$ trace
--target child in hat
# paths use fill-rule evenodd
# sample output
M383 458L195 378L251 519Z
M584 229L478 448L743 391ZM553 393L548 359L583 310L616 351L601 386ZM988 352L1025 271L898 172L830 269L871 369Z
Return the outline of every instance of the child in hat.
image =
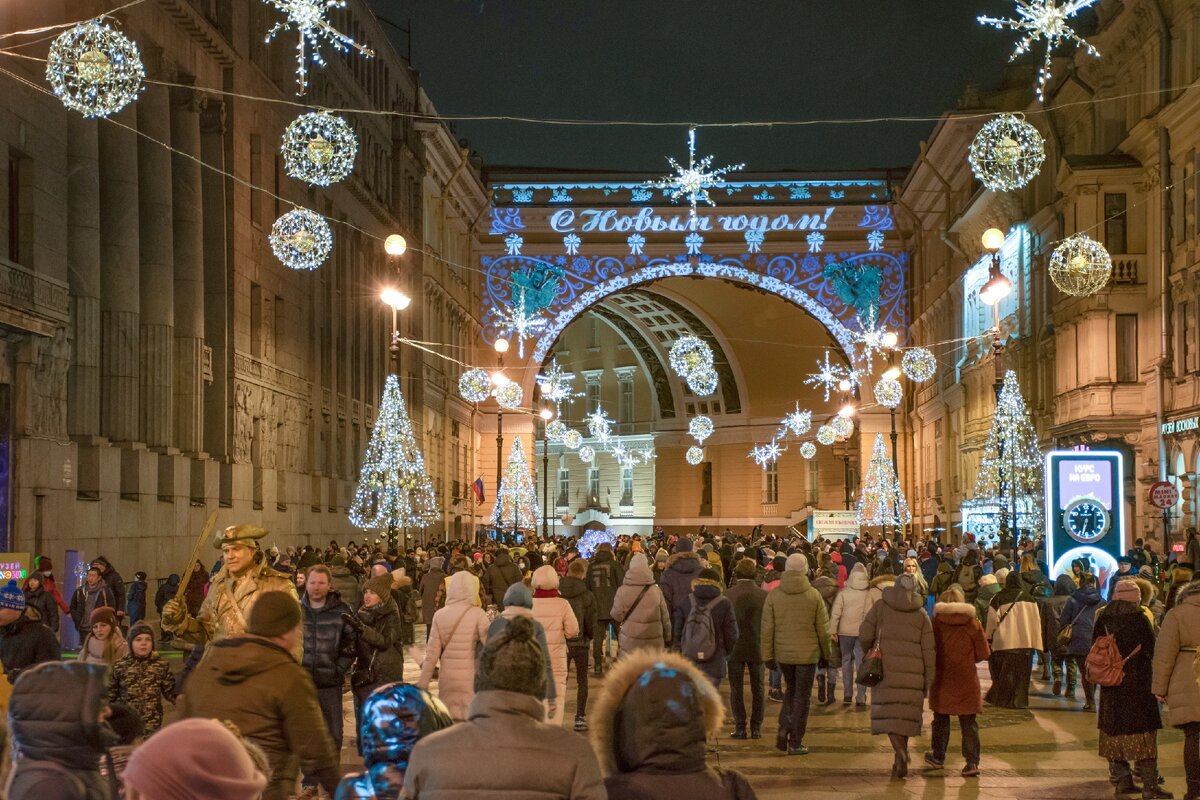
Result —
M112 700L127 704L137 712L143 722L145 735L152 734L162 726L163 712L162 699L174 702L176 698L175 681L169 665L155 650L155 641L152 629L146 623L135 623L129 634L130 652L116 663L112 671L109 695Z

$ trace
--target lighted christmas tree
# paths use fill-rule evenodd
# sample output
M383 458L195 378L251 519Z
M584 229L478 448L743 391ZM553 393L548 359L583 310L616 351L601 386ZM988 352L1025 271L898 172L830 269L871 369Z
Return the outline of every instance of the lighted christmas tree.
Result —
M521 438L516 436L513 442L497 496L493 512L493 523L498 529L509 530L527 530L536 529L538 501L533 481Z
M360 478L349 513L350 522L358 528L385 531L391 540L401 528L422 527L435 521L438 516L436 496L414 436L412 428L395 375L388 375L378 414L371 436L364 453Z
M883 434L877 434L871 459L863 479L863 488L857 508L857 516L859 525L898 528L908 524L912 519L909 508L886 448Z
M1000 512L995 522L998 529L1000 517L1007 518L1009 526L1035 531L1042 530L1042 516L1038 509L1043 496L1043 456L1014 371L1008 370L1005 376L990 430L984 447L974 493L975 504L993 506ZM1015 526L1011 518L1014 507L1017 513Z

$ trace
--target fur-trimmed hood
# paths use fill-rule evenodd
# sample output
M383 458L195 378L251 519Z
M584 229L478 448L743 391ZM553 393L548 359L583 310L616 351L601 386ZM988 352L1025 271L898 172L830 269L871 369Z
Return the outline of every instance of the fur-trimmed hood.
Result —
M690 574L694 572L699 572L703 565L699 556L694 551L683 551L672 554L667 558L666 568L669 569L675 568L684 573ZM683 564L679 563L686 560L694 561L694 565Z
M896 576L891 574L881 575L870 580L870 588L880 589L881 590L894 584Z
M963 615L974 621L977 617L975 605L963 602L937 602L933 607L933 614L935 618L947 618L957 615ZM948 618L942 621L951 622Z
M715 736L722 728L725 716L721 697L709 678L682 655L661 650L636 650L618 661L609 673L589 716L592 744L605 775L633 772L644 769L660 772L690 772L704 767L706 755L706 737Z
M1179 591L1176 597L1176 604L1191 596L1200 595L1200 580L1194 580L1185 583Z
M1157 596L1157 591L1151 581L1144 578L1138 577L1133 579L1139 589L1141 596L1141 605L1149 605L1152 600Z

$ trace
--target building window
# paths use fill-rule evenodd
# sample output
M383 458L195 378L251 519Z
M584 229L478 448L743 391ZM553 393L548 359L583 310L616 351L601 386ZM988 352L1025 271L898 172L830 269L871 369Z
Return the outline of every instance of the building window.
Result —
M264 316L264 298L262 288L259 284L251 283L250 292L250 300L251 356L258 358L263 358L265 347Z
M263 179L262 172L262 138L260 134L250 134L250 182L253 187L250 194L250 214L252 224L261 227L263 223L263 215L262 198L258 187L262 186Z
M622 491L620 505L623 507L631 507L633 504L633 472L632 467L623 467L621 476L622 484Z
M593 507L599 505L600 474L599 468L594 466L589 468L588 475L588 506Z
M589 317L588 332L588 345L589 349L600 349L600 319L593 315Z
M589 413L601 410L601 386L598 380L595 382L588 382L587 387L588 403Z
M818 464L815 458L807 461L807 504L815 506L819 504L819 475Z
M621 380L619 386L619 397L618 420L621 423L632 423L634 415L634 405L633 382L631 376L630 378Z
M556 505L559 508L566 508L569 506L570 474L565 454L560 456L558 470L558 487Z
M1105 225L1104 240L1105 246L1109 253L1122 254L1127 252L1127 195L1123 193L1104 193L1104 209Z
M13 155L10 150L8 161L8 259L14 263L21 263L21 197L22 159Z
M778 503L778 461L771 461L766 464L763 473L763 498L762 502L765 504L774 504Z
M1138 378L1138 319L1136 314L1117 314L1116 319L1116 381L1121 382L1136 382Z

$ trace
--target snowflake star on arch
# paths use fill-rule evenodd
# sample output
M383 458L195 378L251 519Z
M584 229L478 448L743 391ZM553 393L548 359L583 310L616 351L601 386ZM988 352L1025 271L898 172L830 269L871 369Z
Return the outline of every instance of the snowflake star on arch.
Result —
M336 49L344 52L354 49L366 58L374 57L374 51L335 29L325 17L329 11L346 7L346 0L262 0L287 16L286 19L276 23L266 35L265 42L269 44L278 33L294 30L298 33L297 53L296 57L297 65L298 95L303 95L307 88L307 62L310 55L313 63L323 67L326 63L319 51L322 39ZM307 52L307 46L311 46L311 54Z
M531 338L542 332L548 326L548 320L537 311L531 310L525 302L525 292L524 287L519 287L513 304L501 310L497 309L501 334L506 337L511 336L517 338L519 358L524 358L524 343L527 338Z
M536 379L542 398L553 402L557 408L561 409L561 402L569 402L575 397L582 397L585 393L572 391L572 383L575 377L574 373L565 372L554 358L551 362L550 367L542 374L537 375Z
M1067 21L1081 11L1095 4L1098 0L1071 0L1061 3L1057 0L1016 0L1016 18L977 17L978 22L1002 30L1006 29L1016 31L1021 35L1009 60L1013 61L1023 54L1032 50L1033 45L1040 40L1045 39L1045 50L1043 63L1038 72L1036 91L1039 102L1044 101L1044 88L1051 76L1052 51L1064 42L1072 42L1092 56L1100 57L1099 51L1093 46L1074 32Z
M849 381L851 390L857 385L861 376L858 370L841 366L831 362L829 351L825 351L824 359L817 362L818 372L808 375L803 382L808 385L817 386L824 388L824 400L828 402L831 392L839 390L839 384L844 380Z
M895 333L878 325L877 313L876 308L872 305L864 316L860 315L858 319L860 330L853 334L855 343L861 346L858 355L864 366L869 367L873 358L887 350L894 349L897 337Z
M649 188L667 189L672 201L686 200L690 206L690 217L695 220L697 204L701 202L715 206L707 191L711 188L725 185L724 174L744 169L745 163L712 169L713 156L706 156L698 161L696 159L696 130L693 126L688 133L689 153L687 166L680 165L674 158L668 158L668 164L677 173L645 184Z

